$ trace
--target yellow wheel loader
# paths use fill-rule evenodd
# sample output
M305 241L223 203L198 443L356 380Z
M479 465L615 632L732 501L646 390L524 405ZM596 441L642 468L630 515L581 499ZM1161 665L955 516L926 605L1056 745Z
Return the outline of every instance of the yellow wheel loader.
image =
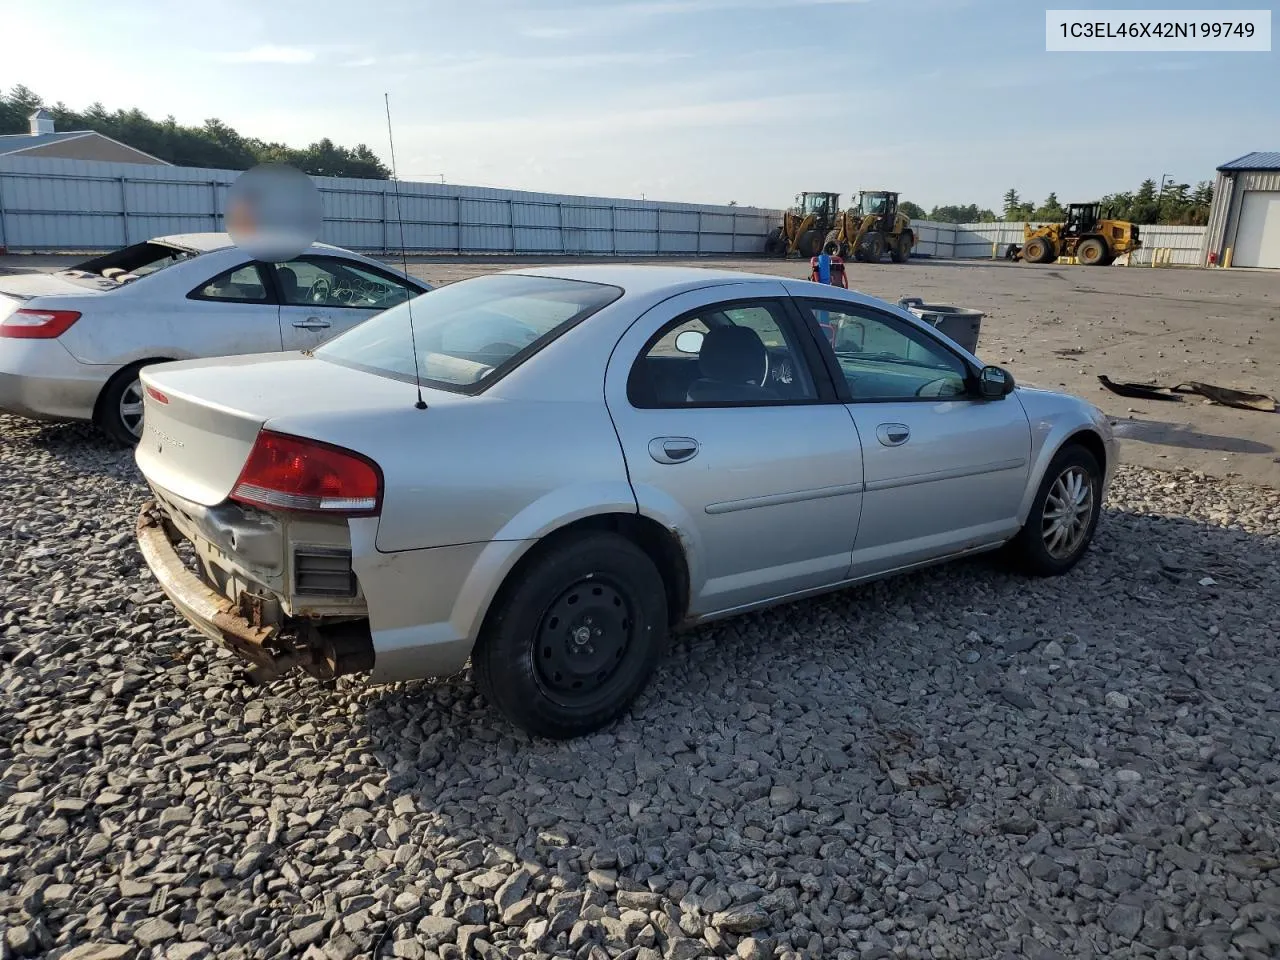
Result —
M866 262L879 262L887 251L895 263L907 262L916 241L909 218L898 210L899 193L884 191L864 191L859 194L858 205L840 214L835 225L825 237L824 245L836 242L840 256Z
M803 192L797 196L795 206L784 213L783 225L773 229L765 241L765 255L785 257L796 254L807 260L822 251L823 241L839 217L844 215L839 212L839 194L828 192Z
M1137 225L1127 221L1101 218L1099 203L1069 204L1067 220L1063 223L1047 224L1033 230L1029 223L1024 225L1024 243L1020 246L1011 246L1005 255L1007 259L1036 263L1054 262L1060 257L1075 257L1078 263L1089 266L1110 265L1117 257L1141 249L1140 231Z

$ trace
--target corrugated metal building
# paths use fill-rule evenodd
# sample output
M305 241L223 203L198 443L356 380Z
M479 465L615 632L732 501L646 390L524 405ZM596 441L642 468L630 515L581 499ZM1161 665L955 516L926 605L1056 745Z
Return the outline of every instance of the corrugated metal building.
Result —
M1263 267L1280 269L1280 152L1254 152L1217 167L1213 203L1202 249L1201 264L1214 263L1243 267Z

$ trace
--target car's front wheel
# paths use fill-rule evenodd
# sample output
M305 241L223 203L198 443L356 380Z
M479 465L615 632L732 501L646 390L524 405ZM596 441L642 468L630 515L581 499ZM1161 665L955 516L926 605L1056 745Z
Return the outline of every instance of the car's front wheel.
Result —
M560 739L581 735L603 727L622 714L646 683L667 643L667 595L661 575L647 554L626 538L606 531L570 535L550 545L504 588L472 655L472 666L481 693L513 723L536 735Z
M136 445L141 437L143 426L143 390L139 375L144 364L134 364L119 371L104 387L95 410L94 422L110 437L118 443L129 446Z
M1101 509L1102 470L1093 454L1083 446L1074 443L1065 447L1055 455L1037 492L1025 525L1012 545L1023 567L1033 575L1052 576L1064 573L1076 565L1089 547L1095 533Z

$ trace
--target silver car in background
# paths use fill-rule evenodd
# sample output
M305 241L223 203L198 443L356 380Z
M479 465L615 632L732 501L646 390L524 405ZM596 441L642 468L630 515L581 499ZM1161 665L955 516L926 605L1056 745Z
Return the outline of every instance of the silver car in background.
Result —
M142 433L143 403L137 372L148 364L168 360L309 349L386 308L431 289L430 285L349 250L317 243L288 263L261 263L234 245L225 232L160 237L105 254L56 273L29 273L0 277L0 411L46 420L92 420L117 441L133 445Z
M802 281L697 269L567 266L497 274L458 282L385 312L312 352L164 364L143 370L147 425L135 456L155 496L138 517L139 546L164 590L197 628L241 654L262 680L298 666L320 677L368 671L374 683L450 675L471 661L481 691L514 722L537 734L563 738L596 729L621 714L646 682L672 629L1007 545L1026 571L1043 576L1067 572L1088 548L1118 456L1105 416L1081 399L1015 385L1007 371L983 363L909 313L868 296ZM195 568L184 565L176 544L194 544Z

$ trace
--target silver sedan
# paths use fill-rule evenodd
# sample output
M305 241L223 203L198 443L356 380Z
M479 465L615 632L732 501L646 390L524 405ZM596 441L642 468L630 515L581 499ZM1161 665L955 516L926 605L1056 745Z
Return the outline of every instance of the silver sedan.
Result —
M50 420L91 420L122 444L134 444L141 434L144 409L138 371L149 363L198 357L307 349L389 307L430 289L429 285L346 249L317 243L291 261L277 264L257 262L222 232L166 236L134 244L54 273L32 273L0 277L0 410L32 418Z
M1106 417L1082 399L1016 385L1007 371L983 363L907 311L864 295L801 281L710 270L620 266L566 267L493 274L453 284L385 312L311 352L168 363L143 370L147 425L135 456L154 494L138 518L139 545L164 590L196 627L249 660L259 680L299 667L321 678L359 672L381 683L453 674L470 660L482 692L513 721L537 734L563 738L599 728L622 713L647 681L671 630L1002 546L1031 575L1061 575L1079 561L1090 543L1118 455ZM190 568L176 548L183 539L195 546Z

